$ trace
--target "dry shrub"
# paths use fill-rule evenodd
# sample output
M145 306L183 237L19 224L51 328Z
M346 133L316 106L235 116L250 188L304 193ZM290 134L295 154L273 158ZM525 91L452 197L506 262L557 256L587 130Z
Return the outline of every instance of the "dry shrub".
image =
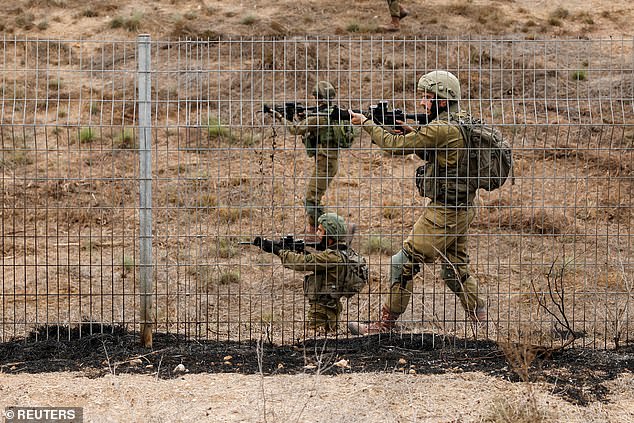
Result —
M172 29L169 33L170 37L181 39L216 39L220 37L219 33L214 31L200 21L198 20L191 20L180 18L175 21Z
M553 414L549 409L548 405L540 407L531 390L530 394L520 398L505 396L495 400L488 414L481 421L487 423L531 423L552 422L554 418Z
M363 250L368 254L383 254L390 255L393 253L392 244L390 239L379 236L370 236L364 245Z
M497 228L500 229L505 228L514 230L523 233L527 233L551 235L573 234L578 232L573 218L569 217L565 214L565 209L561 209L557 207L544 207L534 206L522 207L521 204L495 204L495 202L489 204L480 212L476 225L482 227L489 229Z
M223 238L218 241L216 245L216 249L218 257L223 258L229 258L234 257L238 252L237 246L236 248L237 243L234 239L230 238Z
M622 188L622 192L619 194L619 187L615 185L600 191L598 198L591 196L585 207L575 207L575 216L579 219L593 222L594 221L631 224L634 217L634 213L630 203L630 199L626 193L626 188Z
M240 273L237 271L230 270L232 271L226 271L221 273L218 278L218 281L217 281L219 285L223 285L234 284L240 282Z
M9 150L2 150L0 158L0 169L15 169L22 166L26 166L34 163L34 159L31 154L30 150L24 149L13 149Z
M239 207L223 206L219 206L216 210L216 215L219 222L228 223L233 223L241 219L249 219L251 215L251 210L245 209Z
M294 69L298 62L307 70L314 70L318 69L317 56L317 47L312 43L297 44L297 49L292 56L288 54L283 50L279 48L275 49L273 43L266 43L261 47L262 55L260 62L256 65L256 69ZM304 98L311 97L304 93L298 92Z
M382 216L388 219L392 219L398 216L402 208L402 204L396 201L391 200L393 201L385 201L382 210Z
M185 176L181 177L165 184L157 187L156 192L157 204L165 205L167 204L179 207L195 209L199 209L202 211L210 211L218 206L218 200L216 194L211 191L210 184L206 176L197 177Z
M508 363L513 371L525 382L530 382L530 372L534 362L538 358L550 358L551 350L543 346L526 343L504 342L500 342L498 345L502 350Z
M25 30L29 30L33 28L35 26L34 19L35 21L35 16L31 13L25 13L16 17L15 23L17 27L21 28Z

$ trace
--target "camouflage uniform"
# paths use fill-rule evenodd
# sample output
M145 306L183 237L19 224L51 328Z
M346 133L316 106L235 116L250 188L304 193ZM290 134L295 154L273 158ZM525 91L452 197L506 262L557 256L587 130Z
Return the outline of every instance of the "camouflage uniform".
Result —
M388 8L389 6L390 15L393 17L397 17L401 18L401 7L399 1L400 0L387 0Z
M321 204L321 200L331 182L337 173L339 149L343 135L347 132L342 124L331 122L328 116L330 112L329 105L336 95L334 87L328 81L319 81L313 90L312 95L319 100L320 114L316 116L311 116L291 126L290 133L302 136L308 156L314 158L315 165L307 183L305 198L305 209L311 227L315 227L318 218L326 212Z
M363 129L370 134L372 141L383 149L395 154L415 154L426 161L423 195L432 201L417 221L403 245L403 249L392 257L390 269L390 295L383 307L381 324L371 326L355 325L350 327L353 332L361 333L360 329L378 332L391 329L395 320L405 311L411 298L413 278L420 270L420 263L432 263L440 256L442 261L441 276L448 287L456 294L467 313L473 320L483 320L486 316L484 299L480 295L476 278L469 273L468 236L468 229L476 214L473 203L476 193L465 177L466 169L458 169L459 158L465 146L465 141L459 127L451 121L462 114L457 103L448 102L448 109L440 113L432 122L405 135L392 134L368 119L363 124ZM453 75L443 71L435 71L421 78L418 88L424 91L439 90L452 95L437 98L446 99L459 98L459 83ZM428 75L432 76L429 80L425 79ZM455 86L455 91L450 90Z
M342 308L341 297L349 297L358 292L367 281L367 270L364 259L360 258L344 241L347 230L342 218L333 213L326 213L319 218L318 223L325 228L327 236L332 237L333 241L325 250L309 254L298 253L288 250L282 250L277 253L281 259L283 266L292 270L312 273L305 276L303 291L309 303L308 317L309 327L316 329L322 329L326 332L336 331L339 318ZM350 269L351 263L357 263L363 262L366 269L364 277L360 281Z
M321 204L321 200L331 182L337 173L339 149L334 133L335 129L326 116L311 116L293 125L290 130L291 134L302 135L308 156L314 158L314 167L307 181L305 199L305 209L311 226L316 226L317 219L326 212Z
M342 280L345 269L345 262L339 250L346 245L336 245L331 248L311 254L296 253L289 250L282 250L279 255L284 267L297 271L312 272L304 277L304 294L309 302L308 319L311 328L323 328L327 331L336 331L339 315L342 310L342 306L337 289L338 282Z

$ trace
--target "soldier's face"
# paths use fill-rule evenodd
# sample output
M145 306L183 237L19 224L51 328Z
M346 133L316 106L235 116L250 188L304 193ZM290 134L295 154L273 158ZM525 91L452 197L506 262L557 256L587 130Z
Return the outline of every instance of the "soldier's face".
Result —
M424 92L422 97L420 101L420 105L423 109L423 113L427 114L431 114L434 101L433 101L435 98L434 94L428 92Z
M326 232L322 225L319 225L316 231L316 236L317 234L320 238L320 241L326 234Z

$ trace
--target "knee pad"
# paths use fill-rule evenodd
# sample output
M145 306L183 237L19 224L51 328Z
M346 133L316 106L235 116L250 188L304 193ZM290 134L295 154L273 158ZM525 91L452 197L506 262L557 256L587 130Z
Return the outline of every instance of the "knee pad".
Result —
M402 249L392 256L390 263L390 279L391 285L398 284L404 285L408 282L413 279L414 275L420 271L420 266L412 261L410 255L404 250Z

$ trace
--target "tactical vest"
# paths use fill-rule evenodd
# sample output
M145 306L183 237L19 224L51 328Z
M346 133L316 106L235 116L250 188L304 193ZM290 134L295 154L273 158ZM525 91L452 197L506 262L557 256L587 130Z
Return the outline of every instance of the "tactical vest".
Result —
M416 171L416 185L421 196L429 198L435 202L454 207L471 205L476 195L476 190L469 187L466 167L462 168L459 165L464 162L460 157L465 154L464 147L466 143L461 131L459 131L462 141L462 145L458 148L456 165L451 167L438 165L438 150L430 149L426 150L422 158L428 162L424 165L420 166Z
M349 148L353 142L354 134L351 125L345 125L340 122L331 122L330 118L333 108L322 109L317 115L324 118L324 124L317 127L311 128L303 139L307 153L309 157L315 157L319 146L327 148Z

